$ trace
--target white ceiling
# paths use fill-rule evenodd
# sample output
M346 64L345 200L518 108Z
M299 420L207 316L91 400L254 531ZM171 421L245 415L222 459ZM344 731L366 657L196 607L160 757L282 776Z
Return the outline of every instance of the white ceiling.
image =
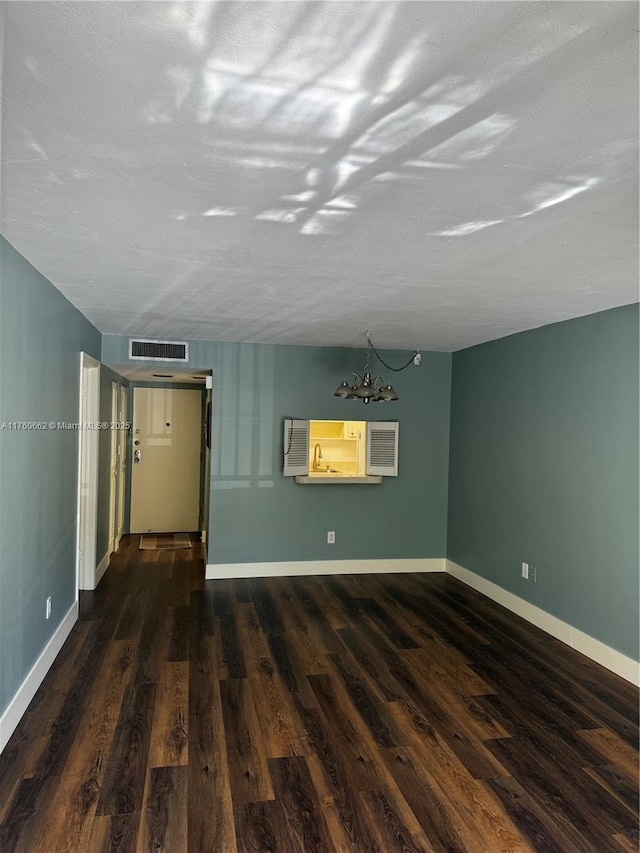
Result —
M2 234L103 332L162 338L362 346L368 328L376 346L453 350L537 326L638 300L638 4L610 2L109 2L6 2L2 133Z

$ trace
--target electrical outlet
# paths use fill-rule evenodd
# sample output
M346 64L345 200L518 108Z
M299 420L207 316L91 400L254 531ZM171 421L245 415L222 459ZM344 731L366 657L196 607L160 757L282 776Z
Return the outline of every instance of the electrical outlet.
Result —
M528 579L529 577L529 564L525 562L522 562L521 566L521 570L522 578L524 579Z
M413 357L413 365L416 366L420 366L421 364L421 353L417 352L416 352Z
M327 544L335 544L335 531L327 531Z
M529 580L534 583L536 583L537 577L537 570L535 567L531 566L529 569Z
M46 619L49 619L51 617L52 607L52 597L48 596L46 600Z

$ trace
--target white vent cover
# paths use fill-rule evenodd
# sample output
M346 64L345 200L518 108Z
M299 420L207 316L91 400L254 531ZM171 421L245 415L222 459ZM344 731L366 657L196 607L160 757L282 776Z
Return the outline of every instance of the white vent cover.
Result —
M399 422L368 422L367 427L367 475L398 476L398 444Z
M139 339L130 339L129 344L129 359L134 360L157 361L188 362L189 358L189 347L188 342L162 341Z

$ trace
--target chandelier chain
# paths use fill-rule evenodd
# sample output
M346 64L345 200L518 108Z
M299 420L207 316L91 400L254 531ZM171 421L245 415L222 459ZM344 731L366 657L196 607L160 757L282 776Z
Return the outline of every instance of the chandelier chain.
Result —
M369 349L371 349L385 368L394 372L400 372L402 371L414 363L414 359L417 353L417 351L412 354L408 362L401 367L396 368L386 363L371 341L369 334L367 334L368 347L367 350L367 370L369 365Z

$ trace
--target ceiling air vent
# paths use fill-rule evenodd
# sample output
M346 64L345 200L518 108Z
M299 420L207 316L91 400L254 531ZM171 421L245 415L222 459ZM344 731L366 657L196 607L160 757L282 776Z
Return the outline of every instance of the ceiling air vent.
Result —
M187 362L189 357L188 348L188 343L184 342L159 341L135 339L130 339L129 344L129 359L135 360L158 361Z

